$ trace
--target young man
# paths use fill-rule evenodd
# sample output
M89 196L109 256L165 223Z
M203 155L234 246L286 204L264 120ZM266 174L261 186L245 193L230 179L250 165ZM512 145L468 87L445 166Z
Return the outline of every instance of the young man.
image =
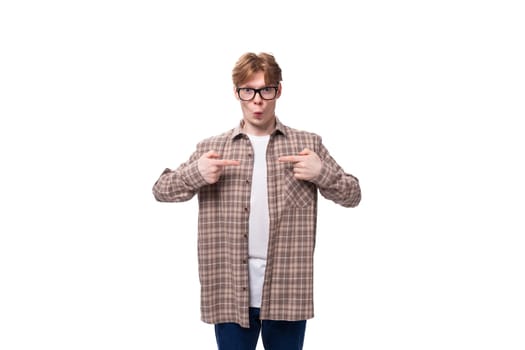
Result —
M317 193L345 207L356 207L360 201L361 193L358 180L343 170L329 154L318 135L293 129L282 124L275 114L276 103L282 92L280 68L272 55L265 53L245 53L237 62L233 70L233 92L240 104L243 116L238 126L222 134L201 141L189 159L175 170L166 169L154 185L153 192L157 201L170 202L188 201L197 193L199 205L198 244L199 274L201 285L201 317L204 322L215 324L216 337L219 350L255 350L260 332L266 350L302 350L307 318L313 318L313 259L316 229Z

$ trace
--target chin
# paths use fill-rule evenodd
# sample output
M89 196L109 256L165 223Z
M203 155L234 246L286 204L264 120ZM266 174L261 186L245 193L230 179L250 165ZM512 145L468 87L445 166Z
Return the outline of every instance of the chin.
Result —
M260 116L258 117L254 116L250 118L250 121L253 123L261 123L266 121L266 118L264 116Z

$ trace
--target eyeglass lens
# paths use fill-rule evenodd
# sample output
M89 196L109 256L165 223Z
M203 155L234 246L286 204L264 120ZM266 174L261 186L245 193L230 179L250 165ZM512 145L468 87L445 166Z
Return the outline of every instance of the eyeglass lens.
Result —
M255 97L256 93L259 93L262 99L269 100L275 98L277 92L277 88L273 87L264 87L260 89L246 88L239 88L238 91L239 98L246 101L251 100Z

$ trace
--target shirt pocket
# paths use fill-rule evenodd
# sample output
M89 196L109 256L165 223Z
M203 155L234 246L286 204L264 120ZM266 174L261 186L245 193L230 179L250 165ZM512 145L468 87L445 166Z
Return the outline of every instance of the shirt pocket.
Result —
M311 205L315 203L316 193L317 188L313 183L306 181L294 179L293 175L286 176L285 196L286 200L286 205L292 207L306 207Z

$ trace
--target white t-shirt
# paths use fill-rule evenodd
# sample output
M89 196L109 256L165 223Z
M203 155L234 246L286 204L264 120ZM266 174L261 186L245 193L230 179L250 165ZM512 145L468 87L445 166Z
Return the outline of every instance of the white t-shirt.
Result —
M250 307L261 307L262 292L266 265L269 234L269 215L267 183L266 151L270 136L269 135L261 136L248 135L250 139L254 152L254 161L253 174L251 188L251 197L249 223L249 270L250 292Z

